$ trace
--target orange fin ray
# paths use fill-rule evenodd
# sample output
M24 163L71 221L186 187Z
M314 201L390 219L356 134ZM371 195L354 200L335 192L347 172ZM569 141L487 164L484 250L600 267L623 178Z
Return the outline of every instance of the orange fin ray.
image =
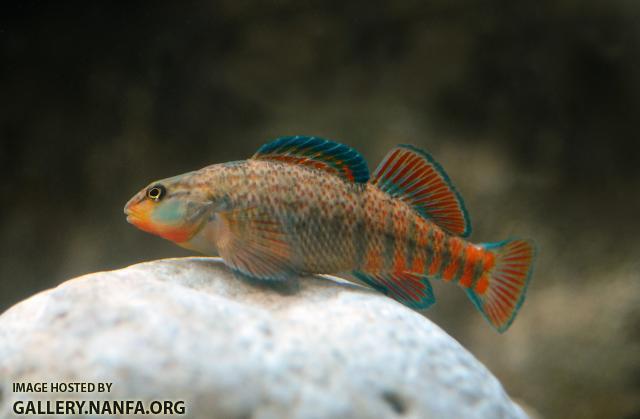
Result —
M435 303L435 296L430 283L426 277L408 272L380 273L375 274L359 271L355 271L351 273L359 280L405 305L413 309L420 310L426 309Z
M484 244L484 248L495 252L495 264L478 283L474 289L468 289L467 292L470 298L486 319L500 334L509 328L525 299L526 291L530 281L535 253L535 245L529 240L508 240L503 242Z
M466 237L471 233L471 223L462 198L453 185L442 167L435 161L431 155L410 145L399 145L388 153L373 174L372 183L382 190L390 195L406 202L414 208L420 215L433 222L450 234Z

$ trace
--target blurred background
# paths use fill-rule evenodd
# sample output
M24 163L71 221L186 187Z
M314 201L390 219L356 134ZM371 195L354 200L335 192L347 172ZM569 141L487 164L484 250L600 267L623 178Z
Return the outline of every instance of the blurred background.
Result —
M462 343L495 373L510 394L546 418L640 418L640 176L639 115L640 107L640 5L634 1L478 1L412 0L354 2L281 0L268 2L226 0L190 2L14 2L4 5L0 18L0 257L0 312L34 293L89 272L120 268L140 261L190 254L174 245L128 226L121 209L130 196L150 181L220 162L246 158L268 139L290 134L310 134L339 140L360 149L373 168L396 143L411 143L430 151L445 168L464 197L474 225L473 241L494 241L513 236L534 237L540 249L529 297L512 328L503 336L492 331L458 288L436 284L439 302L426 314Z

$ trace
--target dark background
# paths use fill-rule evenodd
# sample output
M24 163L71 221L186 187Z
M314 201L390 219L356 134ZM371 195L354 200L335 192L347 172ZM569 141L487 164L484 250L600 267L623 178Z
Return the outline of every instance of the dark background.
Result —
M639 214L640 8L637 1L422 1L313 2L290 0L263 2L228 0L205 2L12 2L0 11L0 272L0 312L19 300L78 275L162 257L189 255L185 250L128 226L121 209L128 198L149 181L196 169L212 163L247 158L267 139L293 134L312 134L340 140L361 150L372 168L395 143L411 143L431 151L445 168L465 198L474 226L473 241L495 241L511 236L534 237L540 249L529 297L512 328L503 336L492 331L458 288L436 283L439 303L426 314L475 353L500 379L510 394L545 418L640 418L640 263Z

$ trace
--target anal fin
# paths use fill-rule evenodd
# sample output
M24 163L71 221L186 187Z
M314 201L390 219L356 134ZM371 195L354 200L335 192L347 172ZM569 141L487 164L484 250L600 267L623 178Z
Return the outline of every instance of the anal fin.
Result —
M432 287L427 277L408 272L380 273L375 274L358 271L351 272L358 280L409 307L418 310L422 310L426 309L436 302Z

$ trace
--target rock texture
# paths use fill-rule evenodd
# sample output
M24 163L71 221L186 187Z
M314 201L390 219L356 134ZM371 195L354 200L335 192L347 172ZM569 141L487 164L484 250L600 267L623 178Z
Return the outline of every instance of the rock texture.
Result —
M14 400L65 399L185 400L188 417L201 418L492 418L522 418L526 415L510 400L497 380L471 355L443 331L424 317L377 293L348 284L316 277L284 283L256 283L229 272L219 260L204 257L154 261L111 272L100 272L74 279L19 303L0 316L0 416L10 416ZM113 382L111 393L28 394L11 392L12 382Z

